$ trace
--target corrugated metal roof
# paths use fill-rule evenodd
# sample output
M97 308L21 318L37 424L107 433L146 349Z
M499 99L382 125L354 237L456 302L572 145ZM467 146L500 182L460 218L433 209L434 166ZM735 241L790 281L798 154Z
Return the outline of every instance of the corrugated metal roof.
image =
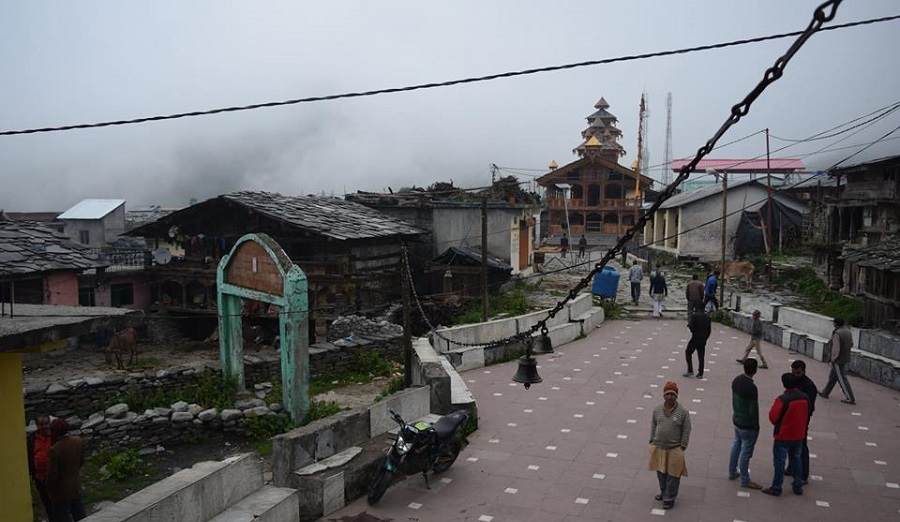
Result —
M83 270L107 265L94 260L94 254L87 248L71 241L66 237L37 222L24 222L2 221L0 225L0 276L37 273L61 270Z
M722 184L718 184L679 194L672 197L663 203L660 207L664 209L680 207L700 200L708 197L717 195L722 193ZM757 183L757 180L747 179L728 184L729 191L750 183Z
M752 172L759 173L767 171L767 159L704 159L699 162L695 170L697 172L705 172L706 169L713 169L718 171L739 172ZM786 171L805 170L805 166L802 160L791 158L771 158L771 171ZM677 172L685 165L690 163L692 159L681 159L673 160L671 164L671 170Z
M58 216L57 219L100 219L104 217L115 210L120 206L125 204L125 200L119 199L85 199Z

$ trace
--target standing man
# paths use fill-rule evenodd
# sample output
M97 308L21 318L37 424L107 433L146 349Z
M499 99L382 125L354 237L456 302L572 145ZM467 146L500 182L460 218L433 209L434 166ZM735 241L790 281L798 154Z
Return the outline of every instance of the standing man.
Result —
M661 501L664 509L671 509L674 505L680 485L680 478L687 475L685 460L685 451L689 442L691 427L689 412L678 401L678 385L670 381L665 384L663 392L664 402L653 410L651 426L649 469L657 472L660 490L654 499Z
M736 377L732 382L732 398L734 431L735 435L730 455L728 476L729 480L734 480L740 477L741 487L758 490L763 489L760 485L750 480L749 469L749 462L752 457L760 429L759 424L758 390L753 380L757 370L757 360L752 358L744 361L743 366L743 374Z
M56 440L49 452L49 467L47 481L47 489L52 505L51 521L77 521L83 519L86 515L82 497L82 486L80 476L80 470L84 463L84 444L80 437L68 435L69 426L65 420L56 418L51 423L51 431Z
M583 258L585 255L587 243L586 237L583 233L579 241L579 258Z
M568 236L564 234L560 240L560 248L563 260L567 258L567 253L569 249L569 241Z
M628 279L631 284L631 294L634 305L638 305L640 294L640 288L643 277L643 271L637 260L635 259L629 271Z
M781 496L784 477L785 461L789 459L793 474L792 490L795 495L802 495L802 474L801 451L802 441L806 436L806 428L808 420L809 400L797 387L797 380L793 373L784 373L781 378L785 390L783 394L776 398L769 412L769 420L774 426L773 458L774 470L774 476L771 486L762 490L763 493L775 496Z
M828 398L836 383L839 384L845 397L840 401L846 404L856 405L855 398L847 376L847 368L850 361L853 342L851 332L845 326L843 318L837 317L833 319L834 329L830 342L831 348L830 354L831 368L828 380L825 387L819 394L823 398Z
M792 362L791 366L792 372L798 381L798 389L808 397L809 401L809 414L807 422L806 435L803 439L801 453L801 462L803 467L802 476L802 485L808 484L809 471L809 459L808 438L809 424L815 408L815 404L817 393L817 388L813 381L806 374L806 365L804 361L799 359ZM790 476L794 475L790 463L785 471L785 475Z
M700 282L698 276L695 272L692 276L692 280L688 282L686 286L685 295L687 302L688 323L690 319L694 312L702 310L704 298L704 284Z
M706 344L711 334L711 320L709 314L704 311L699 311L691 316L689 324L689 329L692 334L685 351L685 357L687 365L687 372L682 375L689 378L693 376L693 368L692 357L695 350L698 355L698 367L697 378L703 378L704 372L705 350Z
M742 358L737 359L737 362L742 364L748 357L752 349L756 348L756 352L763 365L759 366L763 369L769 369L765 358L761 351L760 345L763 332L763 326L760 318L761 314L759 310L755 310L752 315L751 336L751 340L746 348Z
M662 317L662 303L666 295L667 297L667 286L665 278L658 263L657 263L655 272L650 276L650 288L649 293L652 299L653 311L653 317Z
M719 310L719 304L716 296L717 290L719 270L715 270L708 275L704 289L704 298L703 307L709 311L713 310L709 307L710 303L714 306L715 310Z
M53 440L50 428L50 420L48 415L37 415L36 422L37 429L27 437L27 442L29 473L34 482L48 519L51 515L52 506L47 493L46 483L49 465L49 455Z

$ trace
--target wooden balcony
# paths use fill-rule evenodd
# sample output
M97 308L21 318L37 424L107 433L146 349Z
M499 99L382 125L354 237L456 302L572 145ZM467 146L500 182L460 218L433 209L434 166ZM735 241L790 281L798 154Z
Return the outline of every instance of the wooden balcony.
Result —
M569 211L580 210L614 209L627 208L633 208L641 203L637 198L618 199L604 199L599 201L597 205L589 206L585 199L577 198L570 198L567 203ZM550 209L563 209L567 206L563 198L549 198L545 201Z

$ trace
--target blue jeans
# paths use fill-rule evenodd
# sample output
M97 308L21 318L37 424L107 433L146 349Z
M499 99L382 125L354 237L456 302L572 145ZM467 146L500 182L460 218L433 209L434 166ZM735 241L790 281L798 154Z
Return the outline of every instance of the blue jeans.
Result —
M729 478L737 476L739 472L741 486L745 486L750 482L749 469L749 462L753 454L755 446L759 433L759 429L749 429L734 427L735 436L730 455L729 466Z
M786 461L789 458L793 476L793 481L792 486L794 493L802 491L802 482L803 468L801 460L802 441L781 441L775 440L773 446L774 475L771 488L776 494L781 494L784 478L784 472Z

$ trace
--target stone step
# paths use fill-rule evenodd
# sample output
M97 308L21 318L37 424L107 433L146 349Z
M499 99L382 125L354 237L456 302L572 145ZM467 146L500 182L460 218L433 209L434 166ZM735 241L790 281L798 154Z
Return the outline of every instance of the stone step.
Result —
M228 458L221 461L200 462L190 468L178 472L84 519L88 522L109 522L125 520L132 522L154 522L162 520L177 520L183 522L206 522L232 505L263 486L263 464L256 455L248 453Z
M238 502L208 521L212 522L299 522L299 500L296 490L269 486L264 486L242 499Z

